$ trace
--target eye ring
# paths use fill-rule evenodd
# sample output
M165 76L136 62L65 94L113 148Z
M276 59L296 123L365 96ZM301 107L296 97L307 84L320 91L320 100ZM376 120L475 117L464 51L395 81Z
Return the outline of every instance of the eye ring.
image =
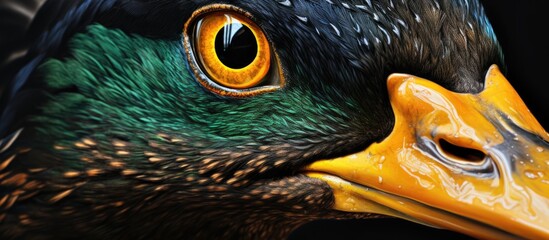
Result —
M183 35L184 46L191 69L199 83L208 90L221 96L242 98L275 91L280 89L284 83L283 71L277 56L262 29L255 24L251 14L235 6L223 4L214 4L196 10L185 24ZM235 56L229 56L228 62L220 55L219 40L220 34L225 40L228 28L230 32L235 22L240 30L239 36L243 32L248 33L248 41L252 35L258 53L251 55L248 50L248 57L242 58L241 53L236 53L236 65L230 67L230 58ZM254 49L252 45L248 44L248 49Z

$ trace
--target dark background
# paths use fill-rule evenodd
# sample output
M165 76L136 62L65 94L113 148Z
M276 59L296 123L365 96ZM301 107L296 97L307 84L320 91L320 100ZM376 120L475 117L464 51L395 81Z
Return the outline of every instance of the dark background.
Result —
M483 0L485 10L491 22L497 37L503 49L508 70L507 76L509 80L535 116L546 130L549 129L549 74L549 39L541 36L546 35L549 30L549 23L547 9L541 5L545 1L537 0Z
M506 76L535 116L545 129L549 129L549 76L549 55L548 50L549 38L541 37L549 33L549 14L542 5L543 0L483 0L485 9L499 41L502 46L508 71ZM294 232L290 239L294 240L315 239L313 240L332 239L442 239L446 240L457 239L471 239L465 236L447 231L430 228L396 219L372 219L368 220L328 221L321 221L308 224Z

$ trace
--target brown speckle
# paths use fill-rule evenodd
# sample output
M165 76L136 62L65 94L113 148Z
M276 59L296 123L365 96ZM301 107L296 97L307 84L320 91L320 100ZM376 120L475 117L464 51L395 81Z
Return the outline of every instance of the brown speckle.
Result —
M30 224L31 222L28 215L27 214L23 214L19 216L19 220L21 224L26 225Z
M6 202L5 207L4 205L4 209L8 209L17 201L18 197L19 196L11 196Z
M113 146L118 147L126 147L127 145L127 143L123 141L119 140L113 140L112 143Z
M227 189L227 188L220 186L210 185L212 186L209 186L207 187L209 191L222 192L226 191Z
M82 140L83 143L90 146L96 146L96 142L88 138L86 138Z
M228 184L232 184L236 182L237 181L239 180L236 178L232 178L228 180L227 181Z
M212 169L218 165L220 163L218 162L214 162L210 164L205 167L207 169Z
M5 195L4 197L0 199L0 206L1 206L6 202L10 195Z
M54 145L54 149L57 150L66 150L67 148L63 146L59 145Z
M216 152L217 151L212 149L208 149L206 150L200 151L200 154L205 155L210 155Z
M150 141L149 140L148 145L151 147L166 151L168 149L164 147L160 144L154 141Z
M275 166L279 166L283 164L284 162L285 164L285 160L279 160L274 163Z
M208 164L214 160L211 158L207 158L203 160L202 159L202 163L205 165Z
M144 180L152 182L160 182L164 180L162 177L150 177L148 178L144 178Z
M80 172L76 171L67 171L69 172L65 172L64 175L65 178L74 178L79 176L80 174Z
M78 148L83 149L87 149L91 147L81 142L75 142L74 145L75 146Z
M91 170L87 170L86 172L88 176L92 177L97 176L103 173L104 172L100 169L89 169Z
M176 162L179 162L187 160L187 158L183 157L178 157L177 159L176 157Z
M191 176L187 177L186 176L186 181L191 182L196 180L196 178Z
M241 153L244 155L250 155L254 153L251 151L245 151Z
M226 150L221 150L217 152L216 155L221 156L226 156L231 154L233 152Z
M84 162L91 163L94 161L88 157L81 157L80 160Z
M230 184L235 187L240 187L245 185L249 183L249 181L247 180L243 180L241 181L240 181L234 184Z
M147 187L149 186L146 184L140 184L133 187L135 188L133 189L137 190L141 190L146 188Z
M182 168L186 168L190 166L189 164L182 164L178 167Z
M235 160L230 160L226 162L223 164L226 166L232 166L235 162Z
M276 155L281 156L285 155L289 152L286 150L280 150L276 152Z
M126 169L122 171L122 175L128 176L129 175L134 175L138 173L138 171L131 169Z
M32 190L38 188L40 185L38 181L33 181L35 180L31 181L30 181L26 183L23 187L24 190Z
M145 156L152 157L157 156L157 153L146 151L144 153Z
M19 199L23 201L27 200L33 197L39 193L40 192L32 192L21 196Z
M24 191L19 189L14 191L13 190L12 195L17 196L19 196L23 194L24 193L26 192Z
M220 173L216 173L211 176L213 179L217 179L221 178L222 174Z
M19 149L18 152L20 154L22 154L30 152L32 149L30 148L21 148L23 149Z
M112 167L117 168L121 168L125 166L125 163L120 161L112 161L108 163L110 164L109 165Z
M162 161L166 159L163 158L161 157L151 157L150 159L149 157L149 162L153 163L157 163Z
M208 179L200 179L198 182L201 184L207 183L208 181Z
M110 160L114 158L110 156L102 153L96 150L93 150L92 153L97 159L103 159Z
M235 172L234 175L236 177L242 177L240 176L244 175L245 171L243 170L239 170Z
M256 159L252 160L251 160L246 163L247 166L252 167L256 164L258 160L254 160Z
M15 154L13 155L2 162L2 164L0 164L0 171L4 170L15 158L16 156Z
M26 182L28 175L23 173L19 173L14 175L9 178L6 179L0 184L5 185L20 186L24 184Z
M29 169L29 172L32 173L38 173L42 172L46 170L46 168L33 168Z
M257 167L258 167L264 164L265 162L265 160L262 160L257 162L253 165Z
M130 152L129 151L119 150L121 151L117 151L116 154L122 156L126 156L130 154Z

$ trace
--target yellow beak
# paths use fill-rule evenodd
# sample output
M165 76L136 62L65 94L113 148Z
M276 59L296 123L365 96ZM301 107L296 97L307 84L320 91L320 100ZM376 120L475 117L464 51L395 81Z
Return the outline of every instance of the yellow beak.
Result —
M335 200L334 209L349 212L371 212L399 217L460 232L483 239L513 239L518 238L549 239L549 136L529 111L521 99L496 66L492 66L486 77L485 88L480 94L461 94L449 91L430 81L409 75L393 74L388 78L388 87L391 103L395 116L395 125L391 134L382 142L373 144L363 151L352 155L334 159L317 161L306 168L307 175L327 182L333 189Z

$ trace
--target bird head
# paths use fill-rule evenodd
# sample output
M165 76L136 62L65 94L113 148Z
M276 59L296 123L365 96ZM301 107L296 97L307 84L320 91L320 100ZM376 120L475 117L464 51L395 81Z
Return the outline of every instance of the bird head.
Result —
M70 236L76 232L98 237L232 237L255 238L284 237L300 224L317 219L365 218L386 215L453 230L481 238L543 238L548 236L549 182L548 175L549 137L504 77L502 53L479 2L438 0L411 2L385 0L375 1L141 1L47 1L37 19L47 19L30 27L31 32L40 32L23 58L12 65L8 83L4 86L0 175L2 193L0 218L5 236Z

